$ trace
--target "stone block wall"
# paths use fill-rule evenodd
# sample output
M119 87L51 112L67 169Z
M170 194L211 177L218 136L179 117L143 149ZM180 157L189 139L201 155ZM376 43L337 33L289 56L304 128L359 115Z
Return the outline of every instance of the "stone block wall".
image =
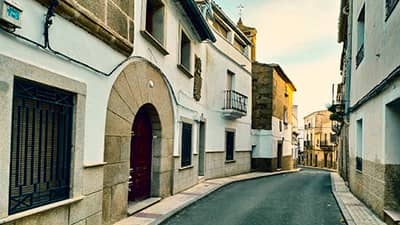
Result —
M385 166L377 162L367 161L369 160L363 160L362 165L363 168L362 171L356 171L356 158L349 158L350 165L349 166L349 178L350 190L360 199L367 205L379 216L383 219L383 214L385 194Z
M198 155L194 155L192 158L192 167L184 168L183 170L181 167L181 159L180 157L176 157L174 158L175 162L174 178L173 185L173 194L174 194L178 193L195 185L198 183Z
M278 169L285 170L290 170L294 169L295 162L292 157L291 155L287 156L283 156L281 164L282 162L281 168L278 168L278 162L277 158L253 158L252 161L252 165L253 169L257 171L270 172L277 171Z
M207 179L216 178L235 175L242 173L250 172L251 168L251 152L234 152L234 161L230 162L225 162L225 152L207 152L205 157L206 161L205 168L205 175Z
M114 49L127 56L131 54L133 50L134 30L134 0L61 0L56 8L56 13L92 34L107 44ZM50 4L51 0L35 0L47 7Z
M272 130L272 101L273 97L272 92L273 85L272 76L273 71L271 67L256 62L252 64L252 129L261 129Z

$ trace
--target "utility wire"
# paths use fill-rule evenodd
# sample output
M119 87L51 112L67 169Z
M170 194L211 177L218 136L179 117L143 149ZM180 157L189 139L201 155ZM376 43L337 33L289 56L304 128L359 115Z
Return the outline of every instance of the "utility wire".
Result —
M126 62L135 57L130 56L126 58L115 66L109 73L105 72L77 59L76 59L54 49L50 47L49 32L49 28L53 23L52 19L55 15L54 10L59 4L58 0L52 0L48 9L46 15L44 26L44 44L39 43L24 36L16 33L14 33L15 29L7 29L6 27L0 26L0 29L17 38L32 44L49 52L55 55L68 61L72 62L88 69L94 72L108 77L112 75L118 68Z

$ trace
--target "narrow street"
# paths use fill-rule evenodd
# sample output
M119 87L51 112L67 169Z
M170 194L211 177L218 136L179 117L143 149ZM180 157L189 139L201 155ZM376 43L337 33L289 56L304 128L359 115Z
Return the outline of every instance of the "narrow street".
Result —
M341 225L342 217L334 198L331 193L331 188L329 172L311 169L304 169L298 173L274 176L231 184L206 197L175 215L165 222L163 225L201 225L217 225L221 224L238 225L260 225L264 224L281 225Z

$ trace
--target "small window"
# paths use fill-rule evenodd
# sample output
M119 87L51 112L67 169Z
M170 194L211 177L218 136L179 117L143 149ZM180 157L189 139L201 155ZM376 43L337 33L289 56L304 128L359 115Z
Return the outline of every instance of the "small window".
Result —
M191 43L189 38L182 30L181 34L180 55L180 63L185 69L189 71L190 70L191 54Z
M363 148L363 120L361 119L356 121L356 169L360 171L362 171L363 153L364 149Z
M357 21L357 34L358 32L357 39L357 49L356 62L356 66L360 65L364 57L365 45L364 47L365 35L365 4L362 8Z
M235 137L235 133L231 131L226 131L226 160L229 161L234 160L234 151Z
M147 0L146 11L146 22L145 27L146 31L150 34L158 41L162 44L164 43L164 5L161 0Z
M289 122L289 118L288 111L286 107L285 106L283 111L284 113L284 122L285 126L287 126Z
M240 51L241 53L245 53L246 46L239 38L235 36L234 41L234 47Z
M13 115L12 124L11 157L9 195L9 213L13 214L69 198L70 186L71 151L72 145L72 129L74 98L74 94L59 89L22 79L16 79L14 83L14 91L12 115Z
M390 16L391 14L394 10L399 1L400 0L386 0L386 21Z
M181 150L181 167L184 167L192 165L191 164L192 156L191 158L192 152L192 124L188 123L183 123L182 127L182 131Z
M213 23L213 27L217 30L217 32L223 36L223 37L228 38L229 28L228 30L224 24L223 26L223 24L219 19L215 19Z

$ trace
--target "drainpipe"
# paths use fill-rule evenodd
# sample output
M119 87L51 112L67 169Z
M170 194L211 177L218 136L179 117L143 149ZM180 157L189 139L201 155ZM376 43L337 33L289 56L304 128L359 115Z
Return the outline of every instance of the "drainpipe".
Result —
M347 57L346 70L345 87L346 91L345 98L345 114L344 119L345 123L344 127L345 135L344 151L345 157L345 180L349 182L349 165L350 161L349 156L350 156L349 151L349 139L350 113L350 98L351 86L352 64L352 43L353 21L353 0L349 0L349 12L347 16L348 17L347 38Z

